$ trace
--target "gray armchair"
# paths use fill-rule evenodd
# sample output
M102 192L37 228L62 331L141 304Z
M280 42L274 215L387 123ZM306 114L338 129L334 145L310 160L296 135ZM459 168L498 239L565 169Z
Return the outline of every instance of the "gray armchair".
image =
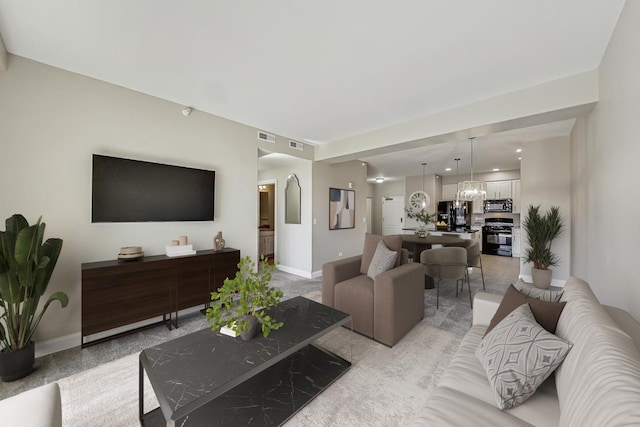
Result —
M389 346L393 346L424 317L424 287L425 267L419 263L408 263L408 251L402 248L402 241L399 236L382 236L366 234L363 255L323 264L322 287L322 303L347 313L353 317L353 330ZM371 279L367 273L377 245L382 239L390 250L398 251L399 256L395 267L381 273Z

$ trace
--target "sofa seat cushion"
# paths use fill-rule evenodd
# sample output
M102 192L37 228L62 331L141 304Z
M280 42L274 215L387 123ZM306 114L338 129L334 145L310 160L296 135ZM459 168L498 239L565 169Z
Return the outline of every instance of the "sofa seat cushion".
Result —
M482 426L503 427L531 426L531 424L512 415L507 411L500 411L493 405L470 396L460 391L439 386L429 394L426 402L410 425L418 427L431 426Z
M374 325L374 283L372 279L365 275L359 275L355 277L336 284L335 289L334 304L334 308L349 314L353 317L352 326L354 330L369 337L373 337Z
M474 325L465 335L458 349L441 378L438 386L452 389L486 403L496 411L500 411L496 405L492 390L485 371L476 357L475 352L485 333L486 325ZM526 404L504 411L532 425L547 426L557 426L560 415L560 408L556 391L554 377L552 376L545 381L537 390L535 394L527 400Z
M9 398L0 401L0 425L5 426L36 427L62 427L62 421L61 398L59 387L57 383L51 383L27 391Z

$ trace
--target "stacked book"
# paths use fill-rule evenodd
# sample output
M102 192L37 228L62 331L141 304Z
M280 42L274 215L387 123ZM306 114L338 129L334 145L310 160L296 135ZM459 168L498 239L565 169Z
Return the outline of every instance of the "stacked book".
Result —
M119 260L133 260L142 258L144 255L141 246L130 246L126 247L121 247L118 257Z
M190 255L196 254L196 250L193 250L193 245L190 244L186 245L176 245L166 246L166 256L172 257Z

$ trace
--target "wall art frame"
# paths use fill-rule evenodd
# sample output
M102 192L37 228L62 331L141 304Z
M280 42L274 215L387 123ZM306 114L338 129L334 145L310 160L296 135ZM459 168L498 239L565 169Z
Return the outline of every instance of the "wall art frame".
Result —
M350 229L355 228L355 190L333 188L329 187L329 230Z

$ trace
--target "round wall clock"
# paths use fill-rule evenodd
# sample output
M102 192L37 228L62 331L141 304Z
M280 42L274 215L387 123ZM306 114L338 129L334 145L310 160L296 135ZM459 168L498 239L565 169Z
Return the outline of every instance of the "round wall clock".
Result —
M409 207L412 212L416 212L429 207L430 203L430 197L426 192L422 191L416 191L410 195L409 202Z

